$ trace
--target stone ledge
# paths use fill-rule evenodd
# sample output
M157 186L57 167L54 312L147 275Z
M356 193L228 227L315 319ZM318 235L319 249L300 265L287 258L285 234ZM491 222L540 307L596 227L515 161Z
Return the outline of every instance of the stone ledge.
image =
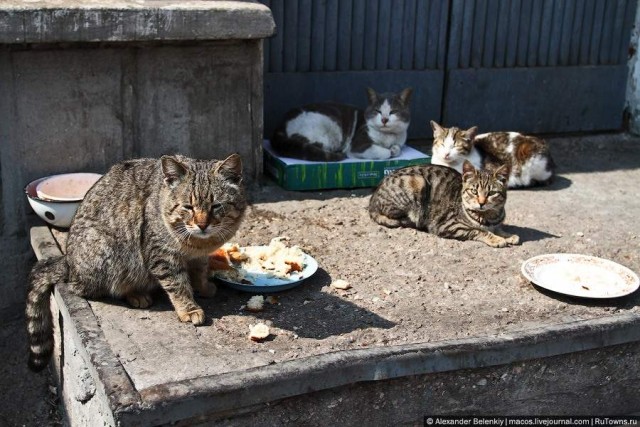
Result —
M73 336L69 337L80 350L102 395L106 396L115 420L123 425L154 425L187 420L234 416L245 409L287 398L364 382L381 382L423 375L484 368L542 359L640 342L640 315L633 313L611 315L588 320L579 320L515 331L499 335L377 348L340 351L217 375L209 375L137 389L131 375L113 352L89 303L62 286L55 289L55 298L67 325L71 325ZM48 227L31 227L32 246L39 259L60 254Z
M275 31L275 24L270 9L261 3L242 1L154 1L148 0L102 1L72 1L60 0L28 1L13 0L0 2L0 44L27 44L36 43L164 41L258 39L272 36Z

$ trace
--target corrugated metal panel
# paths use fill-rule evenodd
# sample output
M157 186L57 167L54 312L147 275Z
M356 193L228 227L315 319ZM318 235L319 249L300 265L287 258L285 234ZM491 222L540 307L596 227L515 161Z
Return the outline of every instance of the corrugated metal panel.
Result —
M396 90L409 85L415 88L411 136L429 136L428 119L434 119L464 125L476 124L487 130L506 126L523 131L548 132L618 128L624 101L624 77L630 36L638 0L263 0L272 9L278 34L265 42L265 131L269 132L287 109L304 103L331 100L363 105L363 88L369 85L377 89ZM557 95L554 91L564 89L576 92ZM608 74L617 81L599 81Z
M494 0L452 0L448 67L452 69L467 68L535 67L589 65L619 65L625 63L636 0L512 0L508 1Z
M277 28L277 34L266 42L265 55L266 72L350 71L363 70L377 71L390 70L415 70L442 69L445 57L448 7L446 1L436 0L264 0L265 4L271 7Z

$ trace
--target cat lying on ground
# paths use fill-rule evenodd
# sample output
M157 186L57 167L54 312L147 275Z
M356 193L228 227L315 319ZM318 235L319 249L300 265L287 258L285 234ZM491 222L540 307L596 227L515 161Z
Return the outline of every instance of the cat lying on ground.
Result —
M375 222L388 227L409 227L435 234L440 237L461 240L477 240L493 247L502 247L519 244L519 237L502 231L501 225L505 217L505 207L507 191L508 168L504 165L494 169L477 169L466 159L463 163L462 175L453 169L437 165L419 165L399 169L384 178L371 196L369 207L369 215Z
M509 188L526 187L549 184L555 176L555 164L551 156L548 146L544 140L532 136L528 136L515 132L494 132L477 135L477 127L463 130L456 127L444 128L434 121L431 122L434 137L431 163L450 167L462 173L463 160L469 160L475 168L496 167L505 164L510 170L508 184Z

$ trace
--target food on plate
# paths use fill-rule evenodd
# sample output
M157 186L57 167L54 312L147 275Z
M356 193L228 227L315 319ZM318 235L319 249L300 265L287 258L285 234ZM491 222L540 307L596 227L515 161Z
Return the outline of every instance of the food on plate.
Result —
M233 268L233 263L237 263L245 261L248 257L240 248L237 244L225 244L225 245L213 252L209 256L209 268L212 270L228 270Z
M278 237L271 240L269 246L258 246L240 247L236 244L228 243L209 255L209 268L218 277L238 283L252 284L252 277L261 276L287 280L296 278L295 274L303 271L305 264L305 253L297 246L288 247L285 243L286 238Z
M267 338L270 334L269 328L266 324L262 323L258 323L250 326L249 337L252 341L261 341Z

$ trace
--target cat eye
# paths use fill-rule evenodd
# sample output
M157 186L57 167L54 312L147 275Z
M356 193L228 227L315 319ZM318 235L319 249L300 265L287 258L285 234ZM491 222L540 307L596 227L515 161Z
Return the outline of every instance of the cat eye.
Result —
M182 206L182 209L186 211L193 211L193 206L188 204L186 204Z
M397 113L397 110L391 110L389 114L392 115Z
M214 214L219 213L223 208L223 207L222 203L217 202L215 203L214 203L211 209Z
M376 109L375 112L378 114L382 114L380 110Z
M470 189L469 191L473 196L474 194L474 196L478 194L477 190L475 189Z

